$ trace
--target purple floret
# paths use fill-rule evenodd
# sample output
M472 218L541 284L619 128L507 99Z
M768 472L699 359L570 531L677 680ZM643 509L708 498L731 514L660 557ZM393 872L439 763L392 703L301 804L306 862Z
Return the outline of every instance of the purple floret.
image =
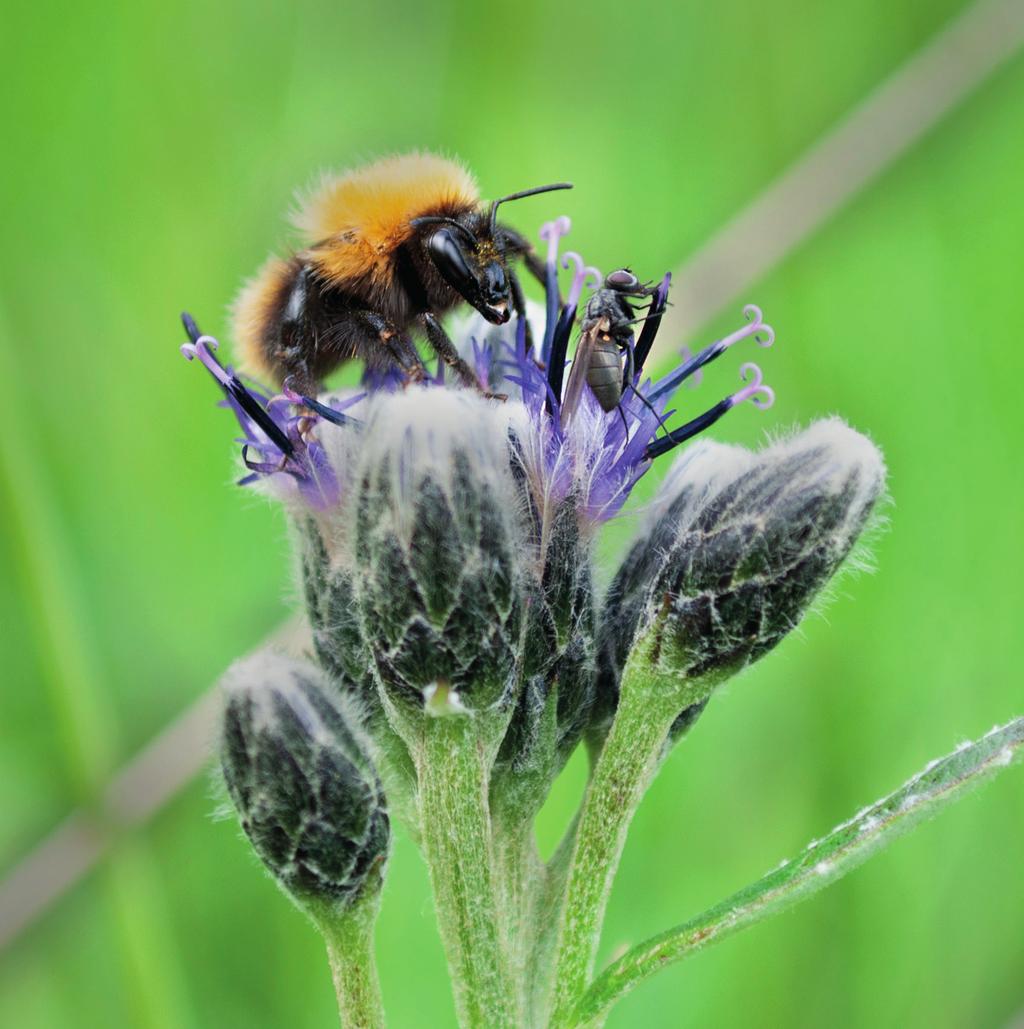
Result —
M654 459L703 431L739 403L749 400L761 409L771 406L774 395L755 364L742 365L744 387L678 427L666 426L673 413L666 410L670 397L688 379L697 380L703 368L742 340L750 338L769 347L775 336L755 305L744 307L746 325L691 356L685 350L679 365L655 382L640 379L668 300L671 276L667 274L649 294L650 304L637 336L628 343L635 373L616 409L605 412L588 386L568 396L569 345L584 287L603 285L602 276L573 251L559 255L559 241L571 229L568 217L544 224L539 235L547 243L545 328L537 348L527 351L525 319L519 318L514 332L496 340L491 329L486 344L473 339L457 341L483 387L522 401L529 424L513 442L538 502L563 501L572 495L582 517L594 523L614 518ZM191 341L181 348L187 359L198 358L225 391L225 401L241 425L242 459L250 472L240 484L267 479L296 492L312 509L325 510L338 504L341 494L338 476L319 438L336 425L359 428L359 421L344 411L373 394L399 391L408 385L399 369L390 367L366 369L359 393L326 402L285 390L279 396L243 380L213 356L218 344L212 337L200 335L193 321L185 317ZM559 294L558 269L576 266L565 304ZM419 386L427 388L448 388L442 362Z

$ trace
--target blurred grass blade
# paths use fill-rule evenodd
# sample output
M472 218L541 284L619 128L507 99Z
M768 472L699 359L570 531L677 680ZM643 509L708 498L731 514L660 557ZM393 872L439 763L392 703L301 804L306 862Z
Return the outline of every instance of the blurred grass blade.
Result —
M209 759L222 699L213 687L199 697L134 756L112 778L99 801L90 808L74 811L0 880L0 952L87 873L132 829L143 825L187 783L197 775ZM270 646L297 657L310 649L308 629L302 617L291 618L259 645Z
M866 808L822 839L814 841L797 857L693 919L652 938L635 947L601 973L582 998L575 1012L575 1025L601 1025L610 1007L629 991L666 966L763 919L776 914L846 874L876 851L1020 756L1024 735L1024 718L1018 718L1002 727L997 727L976 742L961 744L954 752L928 766L896 792Z
M102 686L101 663L94 646L70 542L44 466L19 440L18 426L32 424L29 412L20 407L20 394L13 390L0 409L0 498L19 561L14 583L19 588L35 643L41 678L48 689L51 712L68 767L68 783L88 811L95 805L114 766L116 722ZM145 847L140 842L132 853L119 854L109 869L107 900L119 930L126 993L133 996L139 1024L147 1029L175 1029L193 1024L183 974L167 925L159 878ZM0 378L7 383L24 381L14 355L0 321Z
M1024 5L1017 0L985 0L969 5L819 139L806 152L674 271L673 299L655 347L655 359L665 358L676 340L690 338L742 291L786 258L978 87L999 67L1015 55L1024 41Z

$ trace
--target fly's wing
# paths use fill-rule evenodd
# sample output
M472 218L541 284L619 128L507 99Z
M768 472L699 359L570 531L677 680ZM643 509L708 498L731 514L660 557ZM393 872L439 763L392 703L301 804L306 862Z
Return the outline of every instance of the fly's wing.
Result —
M578 408L586 382L594 346L601 330L602 322L607 324L607 319L602 318L583 325L579 342L571 365L567 384L562 404L562 410L566 417L570 417L572 412Z

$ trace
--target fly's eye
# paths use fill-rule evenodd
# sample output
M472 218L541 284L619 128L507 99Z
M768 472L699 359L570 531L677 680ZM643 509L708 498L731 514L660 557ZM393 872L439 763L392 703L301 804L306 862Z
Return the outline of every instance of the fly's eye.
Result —
M463 251L450 230L442 228L432 234L427 243L427 248L432 260L445 280L463 296L467 296L469 292L475 289L475 280L467 264Z
M621 269L609 274L606 279L606 287L621 290L632 290L638 287L639 281L635 275L627 269Z

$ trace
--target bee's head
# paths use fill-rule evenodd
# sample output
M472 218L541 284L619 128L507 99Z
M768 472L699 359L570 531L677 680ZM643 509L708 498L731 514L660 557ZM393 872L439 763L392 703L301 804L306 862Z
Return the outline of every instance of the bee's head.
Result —
M490 322L503 325L511 317L511 289L504 256L495 246L489 234L480 238L458 219L427 216L416 220L412 223L425 231L425 250L430 260L445 282Z
M493 201L488 212L477 211L458 217L428 215L414 219L411 224L424 234L426 254L445 282L490 322L496 324L505 324L511 317L512 295L511 282L503 247L500 243L501 229L497 222L497 211L500 204L540 193L571 188L569 183L557 183L511 194Z

